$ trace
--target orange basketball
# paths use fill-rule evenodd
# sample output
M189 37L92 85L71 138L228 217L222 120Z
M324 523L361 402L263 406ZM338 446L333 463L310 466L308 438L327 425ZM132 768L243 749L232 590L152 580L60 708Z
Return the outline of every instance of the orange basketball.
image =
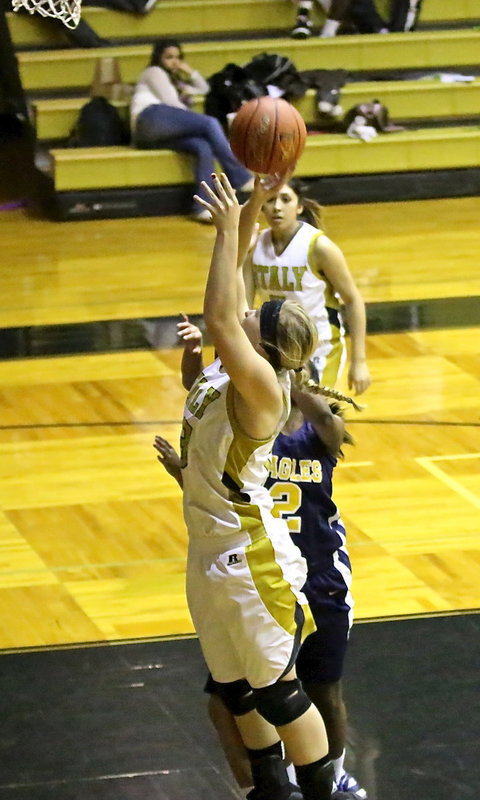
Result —
M242 105L233 120L229 133L231 148L241 163L253 172L267 175L285 171L294 167L304 148L307 133L304 121L296 109L284 99L263 96L251 100Z

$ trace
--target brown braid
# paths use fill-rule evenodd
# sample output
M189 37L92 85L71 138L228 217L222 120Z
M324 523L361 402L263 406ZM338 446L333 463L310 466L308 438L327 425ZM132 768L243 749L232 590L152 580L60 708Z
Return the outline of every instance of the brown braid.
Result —
M357 403L353 398L343 394L332 388L319 385L312 380L308 380L304 387L313 394L321 394L321 395L338 401L347 403L353 406L354 410L361 411L366 407L365 406Z
M333 399L329 404L331 413L344 419L344 410L340 403L342 402L351 404L357 411L361 411L364 407L359 404L352 398L343 394L332 388L319 385L315 380L308 376L308 373L312 374L312 364L310 361L305 367L301 375L297 375L297 381L296 385L299 390L308 392ZM344 428L343 437L343 444L353 445L355 443L351 434ZM345 456L341 448L338 454L342 458ZM301 384L298 380L298 378L305 378Z

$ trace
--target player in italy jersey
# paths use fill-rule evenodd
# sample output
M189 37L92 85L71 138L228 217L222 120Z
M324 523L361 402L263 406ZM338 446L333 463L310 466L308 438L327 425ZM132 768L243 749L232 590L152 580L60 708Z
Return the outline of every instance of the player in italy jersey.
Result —
M316 201L306 196L303 184L297 179L293 179L271 192L260 181L256 183L247 205L251 207L250 214L258 216L262 209L269 227L260 233L244 264L244 272L248 303L252 305L255 295L261 300L276 298L293 299L301 303L316 324L318 333L318 346L313 357L322 385L334 387L345 363L346 353L344 330L340 305L344 308L350 336L350 362L348 368L348 386L358 394L364 392L370 384L370 376L366 360L365 343L366 329L365 308L363 300L351 274L342 251L323 231L321 225L321 208Z

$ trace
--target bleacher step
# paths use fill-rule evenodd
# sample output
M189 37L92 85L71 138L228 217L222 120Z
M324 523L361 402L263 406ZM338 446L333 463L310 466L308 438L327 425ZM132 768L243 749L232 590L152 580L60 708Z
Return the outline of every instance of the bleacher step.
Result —
M183 40L194 37L201 38L207 30L209 35L224 34L228 37L236 34L266 32L276 29L288 31L294 20L294 8L283 0L162 0L147 14L129 14L98 7L83 7L81 16L100 36L112 39L132 40L153 39L163 35L178 36ZM66 46L67 40L62 32L37 15L8 13L7 17L12 39L17 48ZM453 3L446 0L428 0L423 4L419 25L443 24L474 23L480 21L480 11L478 0L457 0ZM315 25L320 25L324 18L321 7L315 4L312 18ZM377 0L380 12L388 20L390 0Z
M480 163L480 128L463 126L443 129L423 129L381 135L367 144L343 135L312 135L308 137L304 153L298 163L296 173L300 177L394 172L399 171L477 167ZM166 150L139 150L129 147L55 149L50 151L56 192L84 189L174 185L194 182L193 161L190 156Z
M298 70L315 69L343 69L356 73L365 73L412 69L424 72L445 69L454 65L456 71L477 64L480 45L480 30L435 31L382 35L355 35L322 40L316 37L302 42L290 39L267 39L225 42L221 41L188 43L184 46L185 58L206 77L221 69L228 61L244 65L260 52L274 52L292 59ZM106 55L119 58L123 82L134 83L148 63L151 50L150 45L130 45L121 47L25 52L18 53L19 68L25 90L30 92L62 89L63 92L87 88L92 83L97 59Z
M458 118L468 119L477 115L480 108L480 77L469 83L456 83L448 84L435 80L407 81L357 82L345 85L341 91L341 102L345 111L357 104L377 99L387 106L392 120L402 121L451 119L453 123ZM67 139L81 108L89 100L88 95L80 97L56 99L37 99L32 104L38 140ZM314 91L309 89L306 95L293 103L298 109L307 123L314 124L318 117ZM196 96L193 108L199 112L203 112L204 96ZM124 117L128 117L128 101L115 102Z

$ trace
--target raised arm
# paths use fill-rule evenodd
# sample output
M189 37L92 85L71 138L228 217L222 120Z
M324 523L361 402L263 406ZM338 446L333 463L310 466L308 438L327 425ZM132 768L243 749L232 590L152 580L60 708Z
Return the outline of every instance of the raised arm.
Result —
M194 198L210 210L217 232L204 298L204 318L211 340L241 400L236 407L239 416L245 419L247 433L257 437L268 436L274 431L282 410L282 395L274 369L257 349L257 344L251 342L243 326L244 320L239 317L239 297L243 284L243 275L238 260L238 231L240 208L235 194L226 176L214 177L215 193L204 183L203 188L209 198L207 202L198 197Z
M323 273L343 302L346 314L350 336L350 364L348 372L348 383L349 389L354 389L356 394L361 394L370 386L371 380L366 360L366 321L365 304L351 274L343 254L339 247L326 236L320 236L316 241L313 254L313 263L318 272Z
M183 341L184 347L181 364L182 386L189 391L195 380L204 367L203 359L202 334L199 328L191 323L187 315L182 314L183 320L177 324L177 334Z
M265 192L261 180L257 174L255 179L254 188L250 196L246 202L241 208L239 224L239 236L238 261L241 266L244 263L250 248L256 225L262 206L265 201Z
M246 203L242 206L239 227L239 242L238 261L243 267L243 278L245 289L246 302L249 308L253 307L255 291L252 268L251 254L258 227L257 221L263 205L272 194L278 191L281 186L289 179L289 173L272 175L262 179L257 175L255 179L254 189Z
M333 413L328 403L323 396L304 390L298 389L292 386L292 399L298 407L304 416L312 425L318 436L330 453L337 455L341 447L345 428L343 419L339 416Z
M253 270L253 260L252 262L253 253L249 252L246 257L242 268L245 291L246 302L249 308L253 308L254 304L256 291Z

